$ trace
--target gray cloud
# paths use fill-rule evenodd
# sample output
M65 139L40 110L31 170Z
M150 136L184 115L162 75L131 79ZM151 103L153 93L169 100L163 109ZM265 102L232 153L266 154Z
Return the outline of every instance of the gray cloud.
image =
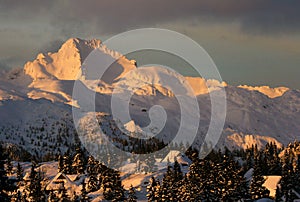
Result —
M76 0L68 4L69 9L68 18L81 21L82 18L91 22L95 22L98 27L109 32L116 32L123 31L127 29L132 29L132 27L149 26L164 22L173 21L179 19L184 19L195 18L201 21L217 22L230 21L235 21L240 22L244 31L257 33L256 32L271 34L272 33L279 33L299 31L300 27L300 2L296 0L289 0L285 1L275 0L253 0L249 1L241 0L228 0L224 1L214 0L188 0L184 1L164 0L135 0L119 1L115 0L93 1L89 0L84 2Z
M214 0L187 0L183 1L165 0L128 0L124 1L114 0L88 0L84 1L76 0L52 1L39 1L35 0L23 1L14 1L2 0L0 8L2 15L18 18L22 21L26 20L41 21L45 20L51 26L58 30L63 35L69 36L73 33L84 32L88 33L97 30L103 33L113 33L135 28L147 26L153 26L160 23L182 19L197 18L202 21L218 22L229 21L235 21L240 22L244 31L252 33L279 33L300 31L300 1L294 0L253 0L249 1L245 0L228 0L224 1Z
M198 37L207 44L207 48L212 52L217 52L214 58L228 75L238 75L234 78L228 76L228 82L235 81L253 81L257 76L249 76L248 71L261 69L268 70L274 67L279 69L277 73L270 74L269 84L276 75L282 79L299 88L300 84L297 78L299 71L294 70L299 64L297 44L300 38L300 0L294 0L163 0L87 0L83 1L73 0L50 1L46 0L0 0L0 69L19 66L23 65L26 61L34 59L38 52L55 52L63 42L70 37L93 38L99 38L103 40L107 37L127 30L145 27L170 27L178 30L187 35L191 34L194 27L200 31L191 36ZM255 40L256 36L244 39L244 34L255 35L268 35L267 39L275 39L274 41L261 43L264 38ZM217 25L218 29L213 30L227 33L210 33L209 26L205 25ZM284 49L278 54L275 49L280 49L282 44ZM278 45L272 46L278 39L282 40ZM242 35L242 40L233 38ZM285 37L277 38L277 35L281 35ZM231 27L238 28L231 31ZM189 30L185 33L186 26ZM224 39L219 38L224 34ZM288 73L290 69L293 73ZM265 82L265 78L260 80Z
M41 47L38 52L46 53L50 52L54 53L52 52L57 52L58 50L65 41L63 40L54 40L50 42Z

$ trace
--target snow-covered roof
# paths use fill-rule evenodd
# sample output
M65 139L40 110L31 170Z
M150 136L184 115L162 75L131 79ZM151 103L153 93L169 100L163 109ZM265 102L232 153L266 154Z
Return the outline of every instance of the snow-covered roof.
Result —
M176 159L179 164L186 165L190 165L191 164L191 160L189 159L188 158L188 157L180 155L181 156L176 157L178 158Z
M30 173L28 172L26 172L25 176L23 178L24 181L29 181L30 179Z
M266 180L263 185L264 186L270 191L270 195L271 197L275 197L276 193L277 186L281 178L281 176L264 176L264 177Z
M61 173L61 172L57 174L49 183L46 187L46 190L57 190L62 188L62 184L64 184L64 186L66 189L71 188L78 185L76 185L76 184L72 182L68 176L63 173Z
M269 198L263 198L256 200L256 202L273 202L273 200Z
M251 181L252 179L253 172L253 168L250 168L244 175L244 176L247 181Z
M128 122L129 123L124 124L124 127L127 131L132 132L136 132L137 129L134 121L132 120Z
M78 174L75 174L71 175L66 175L70 180L74 182L75 181L77 180L79 175Z
M176 159L178 163L183 164L190 164L191 162L191 160L185 155L180 152L181 151L175 150L170 150L170 152L168 154L161 162L166 163L168 162L173 163L175 162L175 158Z
M176 150L170 150L170 151L167 155L162 161L163 162L168 162L173 163L175 162L175 158L180 155L180 151Z

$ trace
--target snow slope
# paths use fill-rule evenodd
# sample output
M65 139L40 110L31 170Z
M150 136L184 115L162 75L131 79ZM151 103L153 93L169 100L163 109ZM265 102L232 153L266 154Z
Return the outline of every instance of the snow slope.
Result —
M262 93L266 95L271 98L279 97L283 95L285 92L289 90L289 88L283 87L271 88L268 86L256 86L254 87L245 85L242 85L238 86L238 87L250 90L250 91L254 90Z
M69 127L69 137L65 137L66 141L72 139L74 134L74 126L72 122L71 106L81 107L81 102L72 98L74 79L83 78L82 83L83 87L87 89L86 96L96 93L96 111L111 114L111 93L121 93L130 90L135 92L130 99L128 108L132 119L126 121L123 125L133 120L135 125L130 124L124 125L130 130L137 128L145 128L150 122L149 114L152 106L159 105L163 107L167 116L166 126L161 130L153 128L149 132L156 131L161 139L168 141L174 137L180 125L180 107L174 92L163 84L169 81L170 76L174 78L174 82L179 85L189 85L193 96L196 96L200 110L200 117L198 135L194 144L200 146L207 131L210 119L211 105L209 93L217 93L220 88L225 87L227 95L227 115L223 133L218 144L219 148L225 146L232 148L244 148L253 144L261 146L270 141L276 142L279 146L300 138L299 134L300 128L299 120L300 116L300 91L281 87L273 89L269 87L232 86L220 81L201 78L179 76L168 70L158 71L156 67L147 67L146 74L135 66L135 61L130 60L102 44L100 40L87 40L72 38L65 42L59 50L55 53L39 54L35 60L25 64L24 70L15 70L0 79L0 136L3 141L16 144L29 149L31 153L38 144L30 139L45 136L45 138L39 138L48 145L43 147L45 151L41 150L43 154L50 151L57 137L57 131ZM92 50L97 51L103 55L103 59L117 60L102 78L93 78L93 75L86 75L82 70L82 64ZM198 114L187 106L188 115L187 119ZM36 127L41 128L43 125L43 131L28 131ZM60 146L63 150L67 147L62 144ZM40 123L43 119L50 123ZM186 124L185 129L189 130L190 126ZM21 137L27 144L22 144ZM96 68L106 68L100 66Z

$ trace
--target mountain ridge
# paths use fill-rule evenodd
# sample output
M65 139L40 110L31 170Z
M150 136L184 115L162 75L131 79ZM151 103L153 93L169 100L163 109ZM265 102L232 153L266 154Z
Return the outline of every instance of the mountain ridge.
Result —
M111 94L115 91L120 92L130 89L135 91L129 106L132 118L138 126L146 126L149 122L148 113L152 105L162 105L166 110L170 120L162 137L168 139L172 137L180 124L179 107L173 92L163 86L155 85L165 81L162 73L167 75L169 71L158 71L153 67L148 69L151 74L143 74L143 72L131 74L130 70L138 70L134 60L130 60L121 54L109 49L99 40L87 40L71 38L55 53L39 54L36 59L24 65L24 70L13 71L5 78L0 78L0 114L4 114L1 119L0 132L3 141L19 144L17 139L22 137L23 132L26 136L30 122L34 123L38 120L51 118L53 124L56 119L63 120L68 113L67 123L71 130L75 130L72 124L71 106L80 107L80 103L72 97L74 81L82 75L81 69L83 62L91 51L97 51L105 56L115 59L117 63L112 66L112 70L104 75L103 79L87 79L82 81L90 93L95 93L100 100L96 101L97 112L109 113ZM182 78L176 77L179 82L188 82L196 97L200 108L201 117L198 137L195 141L196 146L200 146L209 123L211 110L209 93L215 92L224 87L227 94L227 116L223 132L218 144L220 148L226 146L232 148L239 148L248 146L254 142L261 146L268 141L273 141L279 144L285 144L296 139L300 139L298 133L300 127L297 121L300 117L300 91L283 87L273 88L266 86L259 87L243 86L232 86L224 82L197 77L186 77ZM45 132L41 133L51 139L51 134L59 129L44 128ZM20 131L7 129L5 123L9 123ZM28 141L28 148L33 148L36 143ZM45 113L46 108L52 109L52 113Z

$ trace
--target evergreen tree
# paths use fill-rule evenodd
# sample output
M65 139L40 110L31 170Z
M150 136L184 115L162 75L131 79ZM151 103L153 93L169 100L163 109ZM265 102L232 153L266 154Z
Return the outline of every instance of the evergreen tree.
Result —
M24 170L20 164L19 162L17 165L17 170L16 171L18 184L20 185L23 180L23 178Z
M13 195L11 199L12 202L23 202L22 199L22 193L20 191L16 191L18 192L14 194Z
M58 172L62 172L64 168L64 165L63 158L60 154L58 157Z
M159 182L156 181L154 177L151 177L150 184L147 188L147 197L149 202L156 201L158 201L160 197L160 192L159 194L160 186Z
M35 166L33 162L31 169L30 177L30 181L28 187L26 188L27 194L28 192L27 197L28 201L41 201L41 202L45 200L45 195L42 189L41 183L43 179L42 180L42 175L40 171L38 172L35 171Z
M58 202L59 200L56 195L53 191L50 191L49 195L48 196L47 202Z
M265 169L263 172L264 174L271 175L280 175L281 173L281 165L279 155L278 157L279 152L277 147L275 143L269 142L271 143L267 143L264 149L263 154L264 157L263 162L264 162L263 164Z
M72 202L80 202L80 197L76 194L75 190L71 199Z
M294 197L292 191L294 189L299 189L299 172L297 168L299 166L293 166L293 162L297 161L294 158L290 149L285 149L282 161L283 161L282 170L282 177L280 181L280 187L277 191L276 196L277 199L284 197L285 201L293 201Z
M178 190L178 194L177 198L178 198L182 199L179 201L200 201L199 193L201 192L201 191L197 185L191 183L191 181L189 181L190 177L189 179L188 175L183 178L181 185Z
M8 156L6 164L6 171L8 175L12 175L13 173L13 165L10 157Z
M173 173L171 169L171 166L168 166L167 172L165 174L160 187L160 199L163 201L174 201L175 196L174 195L174 190L172 189L173 181Z
M227 156L225 155L222 162L216 166L214 172L217 177L216 178L216 186L219 194L219 198L223 201L238 201L244 199L248 199L249 197L247 184L246 180L242 175L240 172L241 168L238 164L234 161L232 156Z
M87 172L89 175L93 175L97 174L97 163L94 158L93 156L89 156L88 158L87 167Z
M144 161L145 165L144 168L144 172L149 173L149 172L153 172L157 170L157 165L155 165L156 161L153 155L149 155L148 158L147 157Z
M69 197L67 193L67 191L63 182L62 185L59 191L59 202L69 202L70 201Z
M111 169L108 169L104 172L102 181L103 187L103 194L105 199L108 200L117 201L121 201L125 199L123 186L122 186L121 182L120 175L118 172Z
M71 165L72 165L69 151L68 151L64 154L63 159L63 172L66 174L72 174L72 169Z
M21 198L21 202L28 202L27 197L27 193L25 192L23 192Z
M137 200L137 198L135 194L135 188L131 185L129 190L128 197L126 201L129 202L136 202Z
M84 166L85 165L84 162L83 152L80 147L77 147L76 149L76 153L73 159L73 163L72 165L74 169L77 174L83 174L85 169Z
M91 192L97 191L100 187L99 186L98 180L96 176L97 175L92 174L94 175L90 175L87 185L88 191Z
M160 192L161 200L164 201L176 201L181 199L176 196L178 196L179 188L181 185L181 181L183 177L179 163L175 160L174 165L174 167L168 166L167 172L165 174L160 187Z
M213 172L215 168L213 163L205 159L202 159L204 160L194 162L190 167L190 171L188 176L188 180L190 184L189 187L191 187L197 191L192 197L193 198L197 201L209 200L210 201L216 201L218 200L218 196L216 183L216 179L215 179L217 175Z
M260 155L258 155L255 157L255 161L253 171L252 179L250 185L250 191L251 199L256 200L262 198L269 197L269 192L263 185L265 181L265 179L263 178L261 169L258 162L260 161Z
M0 145L0 201L2 202L6 202L10 201L10 196L9 198L8 193L14 191L16 188L11 180L7 177L5 167L5 158L4 151L1 144Z
M81 195L80 202L89 202L89 197L87 196L86 185L84 181L84 179L82 183Z
M182 173L180 165L177 160L175 160L173 168L174 171L173 176L175 182L177 182L183 179L183 173Z

